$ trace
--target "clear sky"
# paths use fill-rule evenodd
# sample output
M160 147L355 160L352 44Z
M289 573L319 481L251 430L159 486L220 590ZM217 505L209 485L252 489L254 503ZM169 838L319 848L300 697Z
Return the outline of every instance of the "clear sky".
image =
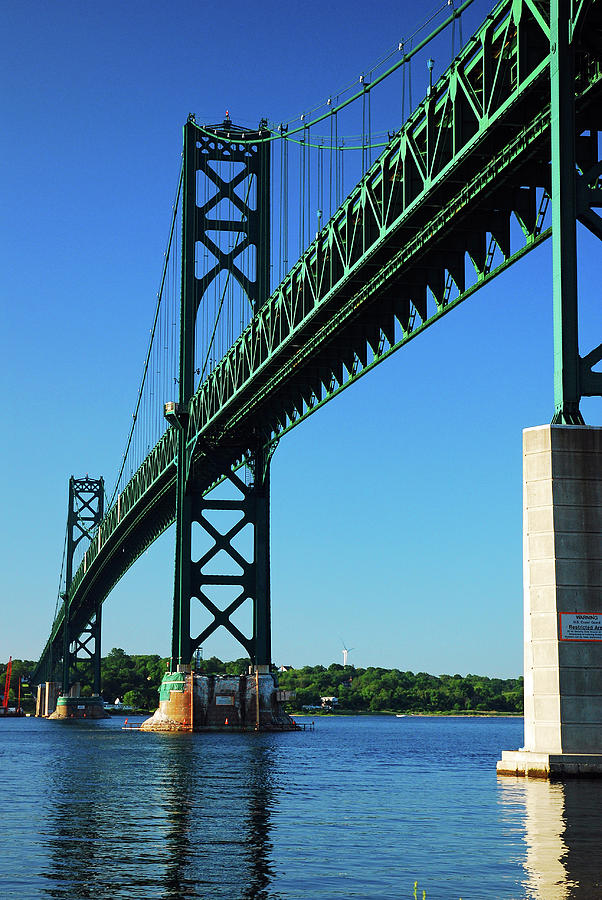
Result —
M234 120L255 125L261 116L287 120L344 86L415 28L416 3L383 0L377 6L352 0L210 4L127 0L47 3L9 0L3 4L2 80L1 359L3 405L0 656L39 657L53 618L66 522L68 477L86 474L114 479L130 422L151 322L180 159L182 126L191 111L199 121L219 121L228 107ZM515 675L522 671L521 429L551 421L552 413L551 247L543 246L284 438L272 463L272 577L274 661L294 665L340 662L343 639L354 663L426 671ZM103 649L119 646L128 651L169 653L174 539L171 528L128 573L105 603ZM583 351L600 342L599 251L596 241L580 231ZM214 635L204 652L231 659L243 652L227 635ZM464 25L464 38L482 19L489 5L477 0ZM588 423L602 425L601 403L591 400L582 406ZM399 128L399 108L391 108L389 128Z

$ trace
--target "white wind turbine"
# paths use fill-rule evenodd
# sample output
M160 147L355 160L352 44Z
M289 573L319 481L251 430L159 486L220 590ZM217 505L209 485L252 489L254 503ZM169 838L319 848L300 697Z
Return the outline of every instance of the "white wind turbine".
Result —
M354 648L347 648L345 644L341 638L341 640L343 647L343 665L345 668L348 664L348 655Z

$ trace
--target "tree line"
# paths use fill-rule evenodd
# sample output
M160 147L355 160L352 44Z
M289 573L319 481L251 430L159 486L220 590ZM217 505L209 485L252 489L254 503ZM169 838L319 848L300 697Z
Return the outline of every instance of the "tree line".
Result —
M519 714L523 713L523 678L500 679L477 675L435 675L375 667L364 668L334 663L329 666L306 666L277 673L281 689L296 691L296 698L288 704L292 710L300 712L304 706L321 707L323 697L336 697L338 701L334 708L340 712L443 712L454 713L487 711ZM169 660L156 654L128 654L120 648L114 648L101 660L102 696L110 704L118 698L126 705L141 709L153 710L158 704L158 689ZM200 661L199 673L241 674L247 671L249 658L241 658L228 662L213 657ZM10 697L10 704L14 705L17 699L19 678L23 677L26 683L35 662L15 659L13 663ZM82 695L91 695L92 673L90 663L84 661L81 665ZM0 696L4 690L6 666L0 663ZM28 712L33 709L33 699L25 694L23 706Z
M505 679L476 675L435 675L377 667L359 668L334 663L329 666L308 666L279 673L280 688L296 691L295 708L321 705L321 698L335 696L337 700L336 708L340 711L363 712L484 712L523 713L523 677Z

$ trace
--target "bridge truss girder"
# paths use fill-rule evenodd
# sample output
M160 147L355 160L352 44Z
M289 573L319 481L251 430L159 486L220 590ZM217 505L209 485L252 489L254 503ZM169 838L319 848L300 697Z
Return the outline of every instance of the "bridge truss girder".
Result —
M195 430L204 434L218 428L233 432L252 416L276 436L291 427L381 359L413 337L551 234L542 215L553 185L550 115L550 21L543 16L541 3L500 3L474 40L457 59L277 289L194 397L191 410ZM602 123L599 111L600 55L596 45L579 45L575 76L569 87L576 113L572 133L577 166L585 147L593 147ZM525 242L514 250L509 247L511 217L519 223ZM592 9L585 32L590 36L600 30L600 9ZM465 259L475 268L476 280L466 284ZM585 14L583 4L571 27L575 32ZM570 366L581 366L573 348ZM578 388L593 390L592 378Z

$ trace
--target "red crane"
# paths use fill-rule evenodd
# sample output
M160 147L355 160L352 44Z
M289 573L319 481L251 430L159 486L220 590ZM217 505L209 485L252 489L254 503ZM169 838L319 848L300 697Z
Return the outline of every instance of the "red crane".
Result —
M9 659L6 672L6 677L4 693L3 700L3 708L5 709L8 707L11 677L12 667L12 655Z

